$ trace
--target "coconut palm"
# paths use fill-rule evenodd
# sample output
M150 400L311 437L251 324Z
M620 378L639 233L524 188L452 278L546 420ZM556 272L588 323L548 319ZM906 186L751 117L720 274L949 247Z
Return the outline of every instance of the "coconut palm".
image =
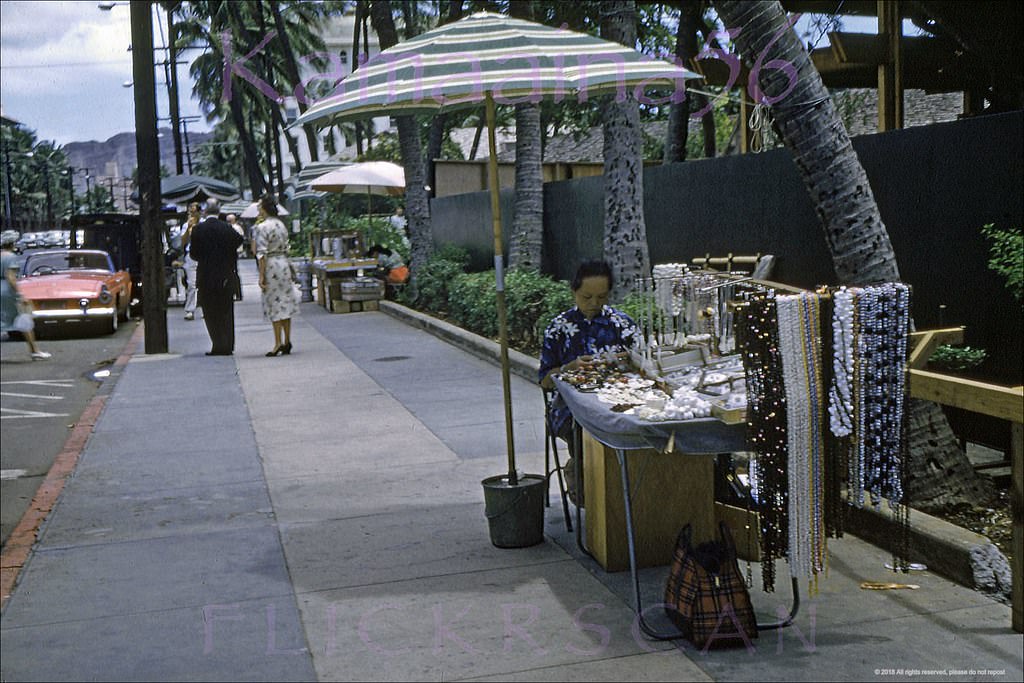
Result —
M318 3L272 2L239 3L222 0L199 0L183 6L178 26L179 46L196 46L208 49L192 63L191 72L195 83L194 90L209 120L224 117L234 124L243 152L244 166L249 183L255 193L261 193L268 185L261 168L271 166L271 159L277 157L280 183L281 153L274 147L285 128L280 102L289 90L276 84L290 84L302 110L307 105L300 85L296 53L306 54L322 51L324 46L317 30L328 9ZM229 49L227 64L265 40L272 32L276 34L261 49L256 57L243 64L263 82L255 84L233 72L228 82L224 83L225 48ZM262 165L253 123L270 122L262 133L270 149L265 151ZM286 134L293 165L301 167L298 147L293 136ZM316 137L306 134L313 159L317 154ZM223 41L225 34L231 39L226 45Z
M279 38L278 51L281 57L284 72L295 91L300 91L301 79L296 56L296 49L302 55L324 50L324 43L315 30L321 25L325 10L320 3L287 3L285 7L278 1L272 0L268 3ZM304 125L303 129L307 142L311 161L318 161L317 141L314 129L311 125ZM307 106L305 98L297 96L297 102L300 113L305 112ZM294 162L300 162L293 150Z
M896 257L865 172L853 148L847 132L819 75L779 2L721 1L715 2L715 8L727 27L740 30L734 41L750 68L773 62L788 65L795 71L765 68L757 70L758 85L772 107L775 129L792 155L823 226L838 282L854 286L900 280ZM959 447L943 413L935 403L914 400L910 412L910 478L906 485L909 498L916 507L933 507L964 501L976 503L991 497L991 490L976 474Z
M643 206L643 166L638 103L630 92L620 102L618 97L606 103L604 109L604 163L605 219L603 253L613 271L615 283L611 296L614 301L623 299L638 277L650 275L650 266ZM615 0L602 3L602 36L631 47L636 44L636 0Z
M515 194L512 227L510 234L509 263L511 267L539 271L541 266L543 239L543 198L542 143L539 104L526 102L515 105L516 136L515 180ZM510 4L510 16L532 21L533 17L532 1L528 0L513 0Z

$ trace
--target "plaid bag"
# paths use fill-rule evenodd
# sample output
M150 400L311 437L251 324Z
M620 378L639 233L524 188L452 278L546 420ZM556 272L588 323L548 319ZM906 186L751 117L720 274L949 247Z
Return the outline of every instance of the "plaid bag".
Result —
M667 582L664 602L667 615L689 641L700 649L718 646L750 645L750 641L757 638L757 625L746 584L739 570L734 543L727 526L723 522L720 526L721 540L709 541L694 548L691 542L691 527L688 523L679 533Z

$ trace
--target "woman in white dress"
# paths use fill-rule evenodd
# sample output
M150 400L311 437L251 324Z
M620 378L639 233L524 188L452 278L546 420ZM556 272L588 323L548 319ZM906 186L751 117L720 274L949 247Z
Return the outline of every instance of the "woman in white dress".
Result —
M299 312L297 295L293 283L292 265L288 257L289 241L286 227L279 218L276 196L269 194L263 196L260 202L261 221L254 227L254 242L259 271L259 285L261 289L264 316L272 322L276 347L265 356L289 355L292 349L291 336L291 318Z

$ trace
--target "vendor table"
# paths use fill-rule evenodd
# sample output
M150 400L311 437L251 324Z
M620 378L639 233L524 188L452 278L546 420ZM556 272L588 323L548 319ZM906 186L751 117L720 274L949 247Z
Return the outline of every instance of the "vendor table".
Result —
M347 278L353 278L361 274L373 275L377 266L377 260L372 259L353 259L343 260L315 259L312 264L312 269L317 279L317 303L331 311L333 299L331 293L331 287L340 285L340 281ZM341 299L340 295L336 298Z
M633 584L635 607L640 627L649 636L656 639L680 638L680 633L661 633L650 627L644 617L639 586L637 528L642 525L645 536L653 533L653 541L645 540L641 549L644 565L668 564L678 532L688 522L693 524L695 543L715 537L713 463L709 455L746 450L746 424L727 424L712 417L681 421L651 422L623 413L615 412L594 393L582 392L555 376L556 389L569 408L576 423L586 434L576 441L584 459L584 496L587 506L587 536L589 548L582 548L607 569L614 570L621 563L612 528L623 523L626 533L625 550ZM649 486L643 521L635 519L630 481L631 475L642 471L645 478L658 478ZM763 629L790 625L800 604L795 577L793 583L793 604L789 616L782 623L759 625ZM613 497L614 466L608 451L614 451L621 484L621 498ZM580 515L577 507L577 541L580 533Z

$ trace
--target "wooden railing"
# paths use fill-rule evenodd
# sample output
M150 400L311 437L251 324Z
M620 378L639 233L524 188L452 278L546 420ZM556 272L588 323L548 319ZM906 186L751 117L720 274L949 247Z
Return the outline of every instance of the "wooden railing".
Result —
M908 389L911 397L967 410L1009 421L1012 429L1011 450L1011 504L1013 553L1011 562L1012 576L1012 628L1017 632L1024 632L1024 571L1022 567L1024 536L1024 439L1024 386L1006 387L928 371L921 369L940 344L961 343L963 339L963 327L912 333L911 340L913 345L908 364Z

